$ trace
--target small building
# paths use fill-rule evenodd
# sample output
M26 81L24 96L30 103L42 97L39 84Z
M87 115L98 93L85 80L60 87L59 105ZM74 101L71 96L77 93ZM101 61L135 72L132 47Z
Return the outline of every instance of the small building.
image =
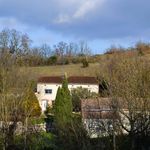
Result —
M39 101L40 105L42 109L42 111L45 111L48 104L52 106L52 104L55 100L58 88L59 87L61 87L63 79L63 77L59 76L49 76L47 77L40 77L38 80L37 86L37 90L36 95ZM95 77L81 76L71 76L69 77L68 78L68 87L70 91L75 88L80 87L85 88L92 92L99 93L99 86L98 82Z
M88 133L91 138L95 138L103 136L108 136L109 134L113 134L114 130L117 130L118 133L122 133L126 134L126 131L121 129L120 126L116 126L118 123L119 125L119 120L122 119L124 124L126 125L126 127L130 128L128 121L126 118L122 118L125 117L119 113L121 112L115 111L115 110L113 102L111 98L106 98L98 97L100 98L90 99L82 99L81 102L81 111L82 119L84 126ZM127 114L128 114L128 110L122 105L122 111ZM118 127L116 128L118 129L114 129L114 126ZM120 99L120 104L122 104L122 102Z
M110 107L110 102L108 98L97 98L95 99L82 99L81 102L81 108L82 120L86 130L91 138L95 138L102 135L106 135L107 131L111 127L112 123L113 114Z

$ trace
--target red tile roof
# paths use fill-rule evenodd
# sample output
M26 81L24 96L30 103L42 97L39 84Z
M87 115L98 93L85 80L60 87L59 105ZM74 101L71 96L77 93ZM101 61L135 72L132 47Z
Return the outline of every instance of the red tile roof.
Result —
M95 77L81 76L71 76L69 77L68 78L68 82L70 83L72 83L77 84L75 83L84 84L98 84L98 82ZM45 77L40 77L38 80L39 83L60 83L61 85L63 78L64 77L58 76L47 76Z
M44 76L46 77L40 77L38 80L39 83L62 83L62 77L58 76L54 76L50 77L48 76Z

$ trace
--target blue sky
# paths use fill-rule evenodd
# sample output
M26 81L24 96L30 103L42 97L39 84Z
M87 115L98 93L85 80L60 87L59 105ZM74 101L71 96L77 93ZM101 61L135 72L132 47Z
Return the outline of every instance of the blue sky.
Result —
M60 41L69 42L77 42L82 40L86 41L93 50L94 53L103 53L108 48L112 45L127 47L133 46L137 41L142 41L149 42L150 38L150 0L0 0L0 31L4 28L13 28L29 35L32 40L34 45L41 45L42 43L46 43L50 45L53 45Z

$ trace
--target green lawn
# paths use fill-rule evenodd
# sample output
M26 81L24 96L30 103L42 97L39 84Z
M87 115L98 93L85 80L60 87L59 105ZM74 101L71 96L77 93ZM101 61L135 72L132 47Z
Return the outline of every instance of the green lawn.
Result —
M74 64L64 65L48 66L32 67L29 68L29 70L30 72L35 74L36 77L45 76L59 76L65 74L63 73L67 73L68 76L95 76L98 71L99 73L100 67L101 66L97 63L92 63L88 65L90 66L86 68L84 68L83 69L82 64Z

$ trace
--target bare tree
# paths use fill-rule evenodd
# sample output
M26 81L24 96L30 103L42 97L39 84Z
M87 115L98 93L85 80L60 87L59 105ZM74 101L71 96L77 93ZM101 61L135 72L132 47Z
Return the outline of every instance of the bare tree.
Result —
M11 31L10 29L10 38L9 47L10 51L9 49L10 53L12 53L13 54L18 52L21 44L21 33L20 32L15 30L16 29L12 29Z
M43 44L40 49L41 49L41 53L44 58L50 57L52 54L51 47L47 44Z
M135 149L136 145L135 143L137 138L139 137L141 138L148 137L150 133L150 101L150 95L149 91L150 87L150 69L149 62L140 58L136 58L132 59L122 57L122 59L118 58L114 61L113 59L108 66L109 86L109 92L116 110L118 111L120 115L119 119L120 125L124 131L124 133L128 133L131 140L131 149Z
M87 56L91 54L91 50L87 43L88 42L82 41L79 42L79 47L80 53L79 51L80 55Z
M10 31L7 29L5 29L1 31L0 34L0 47L2 50L3 51L7 50L9 46L9 37Z
M6 52L0 55L0 77L1 75L0 82L0 137L1 143L0 143L4 150L11 146L15 144L14 139L16 135L16 131L19 132L19 133L24 131L25 135L27 131L22 128L18 131L17 131L17 127L19 122L23 125L27 117L32 116L32 113L34 109L35 103L34 105L30 104L30 108L26 109L26 100L30 98L31 96L30 94L26 94L26 88L28 88L28 85L30 81L29 77L27 72L24 72L19 69L15 64L15 58L8 52ZM26 126L29 124L25 124Z
M27 34L23 34L21 37L21 46L22 52L25 56L26 55L28 54L30 50L30 46L32 42L32 41Z

